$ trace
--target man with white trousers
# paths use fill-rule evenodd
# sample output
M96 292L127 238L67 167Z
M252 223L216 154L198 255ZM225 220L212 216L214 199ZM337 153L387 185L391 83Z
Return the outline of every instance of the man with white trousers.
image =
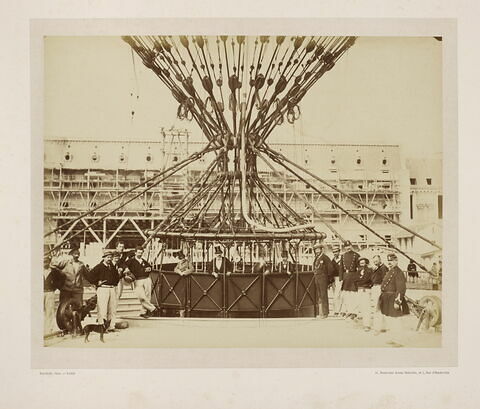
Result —
M126 264L130 272L135 278L135 292L145 312L139 315L145 318L149 318L153 316L157 309L151 302L152 282L150 276L152 269L151 265L147 261L142 258L144 250L141 246L137 246L135 252L135 256L127 261Z
M89 273L90 281L97 286L97 319L98 323L104 325L107 321L109 325L108 331L114 331L116 317L117 297L116 288L120 277L115 267L112 262L113 252L109 250L106 250L103 255L102 261L93 268Z

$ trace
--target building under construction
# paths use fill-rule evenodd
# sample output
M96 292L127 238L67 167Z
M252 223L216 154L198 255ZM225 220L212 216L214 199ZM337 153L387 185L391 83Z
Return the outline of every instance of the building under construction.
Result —
M45 144L44 197L45 232L59 227L145 181L145 188L149 187L149 179L156 171L168 168L204 147L206 143L192 141L187 130L162 130L162 137L157 140L116 140L102 141L46 139ZM433 160L429 162L403 158L399 145L291 144L273 144L274 149L317 175L322 175L331 184L382 214L419 232L428 231L430 237L441 244L442 193L441 160ZM47 236L46 249L84 229L89 223L107 215L102 220L75 237L70 245L79 246L83 251L83 258L93 263L100 254L102 248L111 247L121 238L129 248L142 243L153 228L168 215L204 171L209 160L207 155L140 195L135 190L121 198L128 204L115 211L118 205L115 201L59 230L56 236ZM284 200L296 212L308 221L328 225L326 243L339 242L335 232L351 241L361 248L384 244L379 238L361 227L333 203L337 203L389 241L393 240L402 250L424 258L432 251L431 246L415 242L415 236L406 234L374 212L345 198L332 188L324 189L324 197L293 176L259 163L258 172L269 189ZM218 200L207 209L210 214L218 213L221 205Z

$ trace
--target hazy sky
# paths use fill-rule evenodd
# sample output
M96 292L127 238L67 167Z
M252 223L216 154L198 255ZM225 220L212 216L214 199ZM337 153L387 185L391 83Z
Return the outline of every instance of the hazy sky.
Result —
M432 38L364 38L359 39L335 67L317 82L301 103L302 117L293 125L285 123L272 134L270 141L306 143L379 143L400 144L408 156L426 156L427 152L438 153L442 151L442 43ZM176 117L177 104L162 82L136 58L133 65L131 48L118 37L48 37L45 44L45 138L113 140L111 139L154 139L160 136L160 127L189 128L195 141L203 137L195 122L179 121ZM133 119L130 111L136 111Z

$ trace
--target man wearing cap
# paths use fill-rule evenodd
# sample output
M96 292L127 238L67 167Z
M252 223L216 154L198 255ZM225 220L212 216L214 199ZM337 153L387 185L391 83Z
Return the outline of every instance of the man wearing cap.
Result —
M112 261L113 257L113 252L110 250L105 250L102 257L102 261L93 268L90 272L90 277L91 283L97 287L96 291L97 297L97 320L99 324L104 325L107 321L110 329L114 328L117 302L116 287L119 280L119 275Z
M145 260L142 258L144 250L141 246L137 246L135 252L135 256L129 259L126 264L130 272L135 278L135 291L144 311L140 316L147 318L152 317L157 309L151 302L152 282L150 276L152 269L151 265Z
M215 253L215 259L207 263L207 272L211 273L216 279L221 274L226 274L228 275L232 273L233 269L232 263L225 257L223 255L221 248L217 246L214 251Z
M333 249L332 267L333 273L333 278L334 280L331 287L333 294L333 303L334 315L337 317L341 310L342 302L341 282L339 277L340 269L341 256L340 255L340 247L336 245Z
M79 260L80 252L78 249L72 249L68 255L61 256L51 261L50 268L57 270L61 273L64 279L62 287L60 289L60 295L59 304L69 301L73 301L79 308L83 305L84 279L88 273L88 270L83 262Z
M288 256L289 256L287 251L282 251L282 259L277 265L277 269L276 269L278 273L285 273L290 275L291 274L296 271L293 265L293 264L288 261Z
M360 315L362 319L363 327L365 331L370 331L372 324L371 298L372 276L372 270L368 267L369 263L368 259L362 256L359 260L358 275L356 282L358 291L358 299Z
M346 317L354 317L358 311L357 292L357 288L356 281L358 269L358 263L360 256L357 252L353 251L353 247L351 241L345 241L344 246L345 253L340 257L340 264L339 279L342 283L343 301L342 310Z
M406 284L406 279L404 274L398 266L398 261L397 257L393 252L387 256L387 264L389 269L384 278L381 285L381 293L378 302L378 310L381 312L383 321L382 326L386 325L391 332L400 330L401 322L398 321L398 318L409 313L407 304L405 300ZM375 334L378 334L380 328L376 328Z
M194 268L192 263L185 255L183 251L179 251L177 254L179 261L175 267L174 272L180 275L186 276L194 272Z
M322 310L318 312L320 318L327 318L329 314L328 289L329 277L331 277L333 273L333 268L331 264L331 261L324 252L324 246L318 242L313 248L315 254L315 258L313 264L313 271L315 276L315 280L317 293L317 301Z

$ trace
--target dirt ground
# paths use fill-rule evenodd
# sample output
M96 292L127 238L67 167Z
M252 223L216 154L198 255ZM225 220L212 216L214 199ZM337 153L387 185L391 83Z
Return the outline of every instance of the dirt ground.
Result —
M432 348L441 347L441 332L415 332L417 320L414 316L401 317L401 331L383 333L376 335L372 332L365 332L360 323L333 317L323 320L310 318L292 319L221 319L175 318L128 319L130 328L117 332L105 334L105 343L101 342L98 334L92 333L87 344L81 336L74 338L70 335L63 337L56 337L46 340L45 346L60 348L181 348L223 347L221 348L264 347L372 348ZM216 337L211 337L214 329Z

